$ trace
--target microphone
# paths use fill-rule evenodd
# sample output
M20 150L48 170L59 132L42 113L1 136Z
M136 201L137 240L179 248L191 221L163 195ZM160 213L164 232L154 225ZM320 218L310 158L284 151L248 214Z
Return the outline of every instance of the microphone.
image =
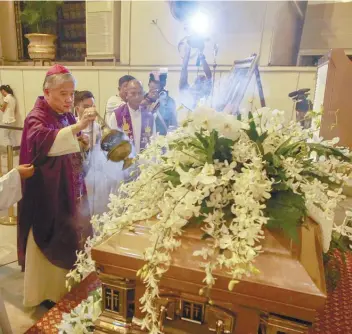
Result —
M214 56L215 57L217 57L219 49L219 48L218 44L214 44L214 50L213 48Z

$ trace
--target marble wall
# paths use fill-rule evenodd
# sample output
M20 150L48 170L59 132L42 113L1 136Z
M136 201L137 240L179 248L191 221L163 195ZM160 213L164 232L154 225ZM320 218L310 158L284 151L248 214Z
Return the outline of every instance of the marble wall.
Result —
M299 67L261 67L260 71L265 98L268 106L274 108L285 110L289 119L291 117L293 109L293 104L291 100L286 94L298 88L311 88L314 93L316 70L315 68ZM150 71L158 69L158 67L138 66L95 67L73 66L70 68L77 81L77 90L91 90L95 96L98 109L101 114L104 114L105 105L108 98L116 93L118 78L126 74L131 74L143 82L146 89ZM18 107L18 125L22 124L25 117L32 108L37 96L42 94L42 83L48 67L18 66L5 66L0 68L0 84L7 84L11 86L17 99ZM177 100L178 96L178 83L180 75L180 67L169 67L168 82L168 87L171 96ZM257 91L254 80L249 85L244 102L244 107L248 106L248 99L254 98L254 105L259 107L259 101ZM216 80L226 75L231 67L228 66L221 66L216 73ZM190 82L196 75L196 68L190 71Z
M298 67L261 67L260 71L263 88L267 106L285 111L287 116L287 120L291 120L294 115L294 106L292 100L287 97L288 93L298 88L310 88L314 94L316 68ZM151 72L159 67L139 66L122 66L110 67L72 66L70 68L77 81L77 90L88 90L92 91L96 99L96 104L100 114L103 115L106 103L109 97L116 94L118 78L126 74L131 74L143 82L146 89L150 71ZM42 94L42 83L48 67L18 66L5 66L0 68L0 84L8 84L13 88L15 96L17 100L17 125L21 127L26 116L32 108L37 96ZM178 83L180 75L180 67L169 67L168 82L168 88L171 96L177 100L178 96ZM243 100L243 107L250 108L250 100L253 100L253 107L260 107L258 94L254 78L248 87L246 95ZM227 74L230 69L230 66L220 66L215 79L219 79ZM190 83L196 75L196 69L195 68L190 71ZM0 138L2 141L2 134L0 131ZM19 142L20 136L17 136Z

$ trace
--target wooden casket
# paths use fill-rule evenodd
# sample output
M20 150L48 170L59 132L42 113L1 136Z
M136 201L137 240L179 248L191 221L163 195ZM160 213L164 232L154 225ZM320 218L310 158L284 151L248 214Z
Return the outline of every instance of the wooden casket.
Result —
M216 283L211 292L211 301L199 294L205 274L199 266L201 258L192 256L194 251L202 248L202 244L209 241L201 240L200 231L187 230L182 237L182 246L173 253L173 263L160 282L161 292L158 304L160 321L164 333L226 333L239 334L306 333L314 320L316 311L324 306L326 295L320 231L319 226L310 220L300 230L300 243L296 244L277 233L265 230L264 250L256 259L255 264L260 273L240 281L232 291L228 291L229 275L224 271L215 271ZM143 265L143 252L149 245L148 228L140 224L135 231L112 236L92 250L92 256L96 263L97 271L102 282L103 292L103 312L96 323L95 333L143 333L138 325L143 316L140 310L139 298L144 294L144 285L136 274Z

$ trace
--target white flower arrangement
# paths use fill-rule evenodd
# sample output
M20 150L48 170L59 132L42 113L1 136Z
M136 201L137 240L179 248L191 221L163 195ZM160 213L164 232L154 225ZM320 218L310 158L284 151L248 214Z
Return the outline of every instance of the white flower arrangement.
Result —
M146 287L145 293L140 300L145 317L142 324L152 334L160 333L155 301L159 294L159 283L162 276L168 269L172 261L172 253L181 243L180 236L189 225L197 225L204 233L205 246L192 254L208 261L204 266L204 293L217 283L212 271L220 267L233 276L229 283L230 291L242 277L258 272L252 262L261 251L261 241L264 237L263 228L282 229L290 238L297 239L297 227L303 224L310 208L317 208L332 222L337 203L343 199L342 188L351 170L349 152L335 147L336 142L313 142L311 133L294 123L283 125L283 113L265 108L258 110L241 121L235 117L202 107L189 114L180 128L164 137L158 135L138 159L149 163L140 166L140 174L135 181L121 185L118 194L110 197L109 212L99 217L93 217L92 222L96 235L86 242L85 252L79 253L75 269L68 274L68 285L79 281L95 269L90 252L94 245L111 235L128 229L133 230L135 222L145 220L150 224L151 247L146 249L144 257L146 263L138 272ZM65 326L73 323L82 324L67 315L61 327L62 333L70 333ZM332 232L343 233L331 223L326 237L330 240ZM345 236L351 237L350 230L341 227ZM81 313L76 310L74 314L76 318ZM159 220L155 224L154 216Z
M61 323L57 327L59 334L82 334L93 333L94 325L94 321L98 318L102 311L102 297L101 299L102 290L103 289L99 288L92 293L91 293L87 299L83 301L77 306L69 313L64 313Z

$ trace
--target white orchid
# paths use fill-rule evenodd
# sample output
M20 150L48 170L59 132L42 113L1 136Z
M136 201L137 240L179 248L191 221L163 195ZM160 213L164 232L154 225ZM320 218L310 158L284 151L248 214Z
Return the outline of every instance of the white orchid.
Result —
M133 230L135 222L145 221L150 231L150 246L144 252L145 265L138 272L146 287L145 292L140 301L145 316L140 325L153 334L159 334L158 314L155 302L159 295L159 282L172 263L172 254L182 243L182 235L191 222L199 223L199 229L205 233L205 240L202 248L193 252L193 256L201 258L200 266L204 271L204 281L209 289L216 284L215 270L226 270L230 276L229 289L233 289L240 279L257 272L253 262L262 250L261 242L264 237L263 226L269 222L268 203L275 199L275 192L280 187L302 199L303 205L323 227L324 250L328 250L333 232L352 238L350 223L352 213L348 212L346 220L340 227L333 224L335 208L343 198L342 188L352 171L350 163L306 148L301 154L276 155L275 168L279 170L281 179L276 180L277 174L270 174L270 162L265 156L273 156L281 145L299 143L317 143L310 130L304 130L296 123L285 124L283 112L266 108L259 109L253 113L257 134L255 141L248 130L251 119L241 122L231 115L217 112L208 107L199 107L193 112L185 112L183 126L164 137L156 136L138 159L149 163L141 164L139 177L133 182L122 184L117 195L111 195L108 212L101 216L92 218L94 237L87 240L84 252L78 253L75 269L68 274L68 285L79 281L95 269L95 264L91 257L91 250L95 245L114 233ZM60 333L84 333L100 313L100 301L90 297L69 314L65 314L59 327ZM217 133L218 143L231 141L229 147L220 149L222 156L214 153L214 129ZM336 147L336 139L325 143L329 147ZM344 148L338 151L351 156ZM261 144L257 137L264 134ZM330 187L330 182L334 182L336 186ZM329 182L324 182L326 175Z
M240 130L247 127L245 123L238 121L235 116L224 113L217 112L213 109L206 107L199 107L189 116L190 126L198 128L202 127L210 131L215 130L221 135L227 138L234 140L238 139L240 135Z
M85 300L84 300L78 305L68 313L64 313L61 322L57 327L59 334L81 334L92 333L87 328L94 326L94 321L98 318L102 311L102 301L101 296L102 292L101 288L100 288L93 292L94 296L90 296Z

